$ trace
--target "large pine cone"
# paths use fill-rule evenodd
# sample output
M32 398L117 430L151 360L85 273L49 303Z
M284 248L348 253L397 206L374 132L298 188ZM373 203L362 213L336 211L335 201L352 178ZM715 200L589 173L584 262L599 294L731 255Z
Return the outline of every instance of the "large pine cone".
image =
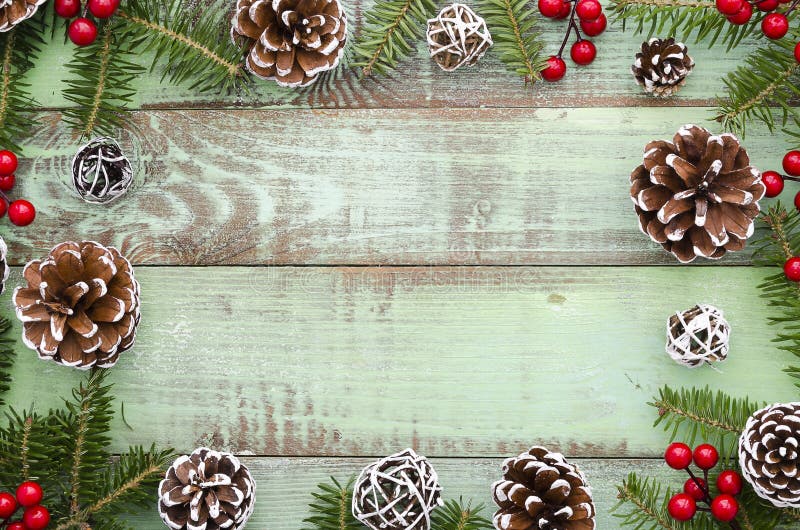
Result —
M697 256L715 259L721 258L727 251L741 250L754 230L754 220L760 211L758 202L766 192L759 171L751 167L748 155L735 136L729 134L713 135L706 129L693 125L686 125L677 132L672 141L652 141L645 147L644 162L631 173L631 193L641 230L684 263L691 262Z
M776 506L800 508L800 402L793 402L768 406L755 412L748 420L745 428L739 440L739 458L743 476L753 487L756 493Z
M595 528L595 508L592 498L592 493L583 474L572 464L568 463L560 453L553 453L542 447L534 446L527 452L503 462L503 479L493 484L493 498L499 509L494 516L494 526L501 530L590 530Z
M41 359L49 359L64 365L87 369L95 366L104 368L114 366L121 353L133 345L140 316L140 288L129 262L114 248L90 241L80 243L68 242L57 245L45 259L29 261L22 274L27 283L27 287L18 287L13 295L17 316L24 323L23 342L36 351Z
M9 274L9 268L7 262L7 247L1 236L0 239L0 295L4 292L5 287L5 283L8 278Z
M205 448L198 448L191 455L179 457L168 470L165 479L159 483L159 513L166 526L174 530L215 530L219 529L234 530L242 529L252 514L255 503L255 494L256 484L248 469L233 454L215 451Z
M346 15L338 0L238 0L236 13L232 22L232 37L234 41L243 40L247 48L246 69L262 79L275 80L279 85L292 87L306 86L314 82L319 74L336 67L343 53L347 35Z
M642 44L642 51L636 54L634 63L631 70L637 82L643 87L646 92L658 96L665 97L675 94L685 83L685 79L691 72L694 66L694 61L688 54L686 46L682 43L676 43L674 38L662 39L654 38Z
M16 25L33 16L36 12L39 6L43 4L47 0L0 0L0 32L5 32L13 29Z

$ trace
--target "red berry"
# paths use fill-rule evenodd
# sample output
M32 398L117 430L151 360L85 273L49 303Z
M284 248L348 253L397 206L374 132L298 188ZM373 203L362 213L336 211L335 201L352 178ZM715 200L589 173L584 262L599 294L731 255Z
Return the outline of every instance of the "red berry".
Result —
M582 20L587 20L592 21L597 19L602 13L602 6L598 0L578 0L576 7L576 15Z
M542 16L549 18L553 18L559 15L562 9L564 3L563 0L538 0L538 8Z
M31 507L25 510L23 517L23 522L26 528L30 530L41 530L46 528L50 521L50 515L48 510L44 507L39 505Z
M800 212L800 192L798 192L795 196L794 201L795 206Z
M787 17L781 13L770 13L763 18L761 25L761 29L765 36L771 39L780 39L787 34L789 27L789 23Z
M20 226L26 226L30 224L34 221L36 213L34 206L29 201L20 199L12 202L8 209L9 220L15 225ZM30 504L23 504L21 500L20 503L27 507ZM36 501L34 505L40 501Z
M793 257L788 259L785 263L783 268L786 278L790 281L796 282L800 282L800 257Z
M738 13L743 7L745 0L716 0L716 7L719 12L725 15L734 15Z
M80 0L55 0L54 8L57 15L64 18L73 18L80 12L81 6Z
M728 494L721 494L712 500L711 507L712 514L718 521L728 522L735 519L739 509L738 503L734 497Z
M580 25L585 35L590 37L599 35L604 32L607 26L607 20L605 15L601 14L596 20L590 21L581 20Z
M716 484L719 492L731 495L738 495L742 490L742 478L736 471L730 470L725 470L717 477Z
M715 467L719 459L719 454L716 448L709 444L701 444L695 448L693 455L694 462L700 469L707 470Z
M800 42L798 42L795 47L794 50L794 56L797 62L800 62Z
M693 518L696 512L696 503L694 498L685 493L678 493L671 498L668 503L668 512L673 519L680 521L687 521Z
M784 179L780 174L774 171L764 171L761 176L762 182L766 188L765 196L770 198L778 196L784 188Z
M88 0L88 9L95 18L103 19L111 17L115 12L119 6L121 0Z
M15 183L15 176L14 174L6 176L0 176L0 190L5 192L10 191L13 187Z
M692 450L688 445L678 442L674 442L667 447L664 457L666 462L671 468L680 470L688 468L692 460Z
M16 521L9 523L5 530L27 530L26 526L20 521Z
M792 176L800 176L800 151L794 150L789 152L784 156L782 164L784 171L788 174Z
M779 5L779 0L762 0L756 3L757 9L763 12L767 12L774 11Z
M699 478L696 479L690 478L685 482L683 490L686 494L690 495L693 499L697 500L701 500L705 498L706 494L707 487L706 483L703 479Z
M753 12L753 8L751 4L745 0L740 11L733 15L727 16L727 20L731 23L735 25L743 25L747 23L751 19Z
M572 4L567 1L563 2L559 14L554 18L557 20L561 20L567 18L570 14L572 10Z
M6 176L14 174L17 169L18 165L18 161L16 156L13 152L6 150L2 150L0 153L0 176Z
M566 72L566 63L560 57L550 56L546 62L546 68L541 72L543 79L549 82L554 82L563 78Z
M570 55L574 62L579 65L588 65L595 59L597 50L594 44L590 41L585 39L577 41L571 46Z
M14 496L7 492L0 492L0 520L4 520L10 518L14 514L17 509L17 504L16 500Z
M5 200L0 199L0 218L2 218L6 214L8 207L8 205Z
M36 505L40 503L43 497L43 493L42 489L38 483L32 481L28 481L23 483L16 489L16 498L20 505L24 507L28 507ZM20 202L28 202L26 201L14 201L9 209L14 210L14 205ZM13 223L17 224L13 219L11 211L10 210L9 215Z
M96 39L97 35L97 27L90 19L83 17L79 17L71 22L68 29L68 36L73 43L79 46L86 46L93 43Z

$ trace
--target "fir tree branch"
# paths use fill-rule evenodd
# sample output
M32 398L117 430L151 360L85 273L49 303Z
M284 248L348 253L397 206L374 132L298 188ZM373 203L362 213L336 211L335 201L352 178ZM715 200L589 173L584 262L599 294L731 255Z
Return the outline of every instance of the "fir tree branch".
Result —
M311 493L314 499L309 505L310 516L302 521L308 525L308 530L357 530L363 526L352 516L351 508L354 477L350 478L344 486L335 477L330 477L330 482L320 483L317 487L317 491Z
M619 503L612 510L616 516L624 519L622 523L623 526L636 524L640 528L649 522L652 528L661 528L667 530L676 530L670 524L670 520L657 505L657 500L660 495L660 486L649 479L642 480L634 473L630 473L621 485L617 487ZM616 513L625 502L632 504L636 509L624 514Z
M4 317L0 317L0 406L5 405L3 395L10 389L11 377L11 371L15 357L15 353L13 347L14 341L9 337L11 328L11 322Z
M530 3L525 0L480 0L480 8L493 37L495 50L499 52L501 61L507 66L509 70L524 78L526 82L535 83L540 77L540 72L545 66L545 62L541 55L543 45L539 39L539 34L535 32L535 24L536 16Z
M23 481L29 480L30 476L30 464L28 460L28 456L30 449L30 436L33 429L33 418L28 417L24 420L20 448L20 456L21 466L20 474Z
M483 530L493 528L492 522L482 516L481 513L484 509L484 505L478 505L473 508L469 502L464 503L463 499L451 499L445 503L442 507L435 509L432 515L431 530Z

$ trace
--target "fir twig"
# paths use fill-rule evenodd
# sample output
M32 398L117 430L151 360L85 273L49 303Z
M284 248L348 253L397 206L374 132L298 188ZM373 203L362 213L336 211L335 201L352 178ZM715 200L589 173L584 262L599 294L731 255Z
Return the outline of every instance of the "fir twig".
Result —
M11 370L15 357L15 353L13 347L14 341L8 336L11 329L11 322L6 318L0 316L0 406L5 405L3 395L10 389L11 377Z
M719 528L715 522L706 517L696 517L692 520L687 522L676 521L669 516L667 509L667 503L673 492L670 488L666 488L662 497L662 487L656 480L648 478L642 479L634 473L630 473L618 488L618 504L612 508L613 515L620 519L621 526L633 526L638 530L715 530Z
M545 66L545 60L541 56L543 45L535 28L536 17L531 3L526 0L480 0L480 8L492 35L494 42L494 48L500 55L500 59L507 66L509 70L524 78L526 82L535 83L540 77L540 73Z
M330 477L330 483L326 482L318 484L316 492L312 492L313 500L309 505L309 510L312 515L302 521L308 525L307 530L357 530L362 527L352 514L351 508L354 477L350 478L344 486L335 477Z
M431 523L431 530L483 530L492 528L492 522L481 515L485 507L481 504L472 507L470 502L466 502L462 499L451 499L441 507L434 510Z

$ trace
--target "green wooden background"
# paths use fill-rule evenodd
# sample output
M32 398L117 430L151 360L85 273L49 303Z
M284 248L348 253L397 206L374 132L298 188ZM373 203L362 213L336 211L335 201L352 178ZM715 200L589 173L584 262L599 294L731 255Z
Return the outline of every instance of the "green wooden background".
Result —
M421 52L389 78L344 77L332 93L289 91L264 82L251 92L226 96L193 94L187 87L161 87L158 71L139 80L132 126L120 136L139 167L133 191L109 207L85 205L70 192L69 165L78 143L60 122L69 47L54 42L29 77L42 112L17 176L21 193L38 204L38 221L26 229L0 224L15 268L9 284L18 284L20 267L65 239L93 239L116 245L133 260L142 287L143 317L136 345L114 368L112 378L130 428L117 417L112 445L117 452L132 443L170 445L184 452L205 444L241 454L257 476L259 500L249 528L298 529L311 488L330 474L346 479L370 460L409 446L434 459L447 497L467 495L486 503L502 459L542 443L580 462L595 490L600 529L619 527L610 514L617 484L631 469L672 478L658 458L667 442L646 403L661 385L706 385L766 401L790 400L797 396L789 379L778 372L790 359L771 344L766 307L756 287L767 271L751 267L747 251L719 263L680 266L639 232L628 193L628 176L649 139L670 137L684 123L708 124L722 75L740 63L748 44L730 53L689 46L698 66L680 96L665 102L642 95L627 71L642 37L614 28L598 39L599 59L588 68L571 68L564 82L527 88L490 56L474 68L445 75ZM691 371L674 364L662 350L667 315L698 302L717 304L733 325L731 356L719 372L706 368ZM82 376L77 372L39 361L20 342L11 401L16 407L54 405ZM756 125L745 141L758 168L776 167L787 145ZM134 519L141 530L161 528L155 509ZM544 24L545 37L554 49L564 25ZM0 302L11 312L9 293ZM356 1L355 13L369 6Z

